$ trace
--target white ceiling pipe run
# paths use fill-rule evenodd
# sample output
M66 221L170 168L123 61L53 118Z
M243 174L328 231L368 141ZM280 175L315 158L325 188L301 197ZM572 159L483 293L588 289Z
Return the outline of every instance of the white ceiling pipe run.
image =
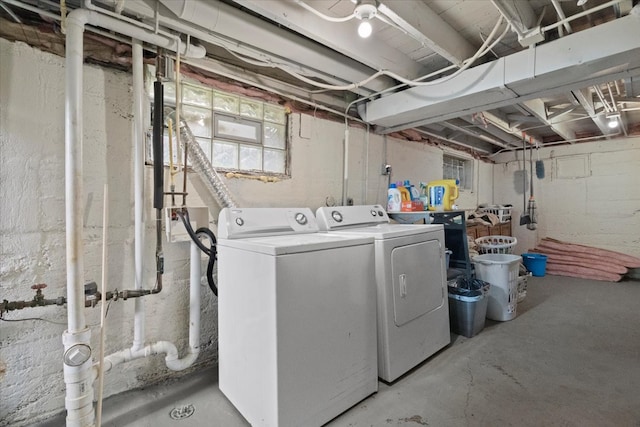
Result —
M92 384L94 377L91 367L91 332L87 327L84 312L83 220L83 178L82 159L83 125L83 34L85 25L89 24L109 29L169 49L179 49L181 44L175 40L143 30L134 26L91 11L76 9L67 16L66 56L65 61L66 74L65 125L65 205L66 239L67 297L68 329L63 333L64 355L64 379L66 386L65 406L67 410L67 426L81 427L93 425L95 416ZM202 56L206 54L204 48L184 45L184 54Z
M423 71L422 66L405 55L380 40L375 41L375 49L370 49L371 41L356 37L355 24L365 22L357 19L350 23L342 23L326 22L329 17L308 12L315 10L301 1L296 2L276 0L233 0L237 3L251 10L301 34L374 69L385 69L411 79L418 77ZM355 9L369 6L375 12L375 6L371 4L362 4ZM189 7L196 7L194 0L188 0ZM352 18L360 15L351 14ZM168 0L174 4L174 0Z
M219 1L181 0L160 0L158 1L179 19L174 19L160 14L157 19L164 25L238 53L284 65L292 69L299 69L299 73L339 84L358 82L370 76L376 71L360 63L347 59L342 55L330 49L301 37L296 36L276 26L249 15ZM359 88L364 93L383 90L395 84L392 79L382 76ZM126 9L143 13L150 19L154 19L154 9L144 8L143 1L126 2Z
M428 87L414 87L367 103L364 120L386 128L383 134L487 110L564 92L624 77L640 75L640 16L631 15L562 38L546 44L525 50L467 70L454 78Z

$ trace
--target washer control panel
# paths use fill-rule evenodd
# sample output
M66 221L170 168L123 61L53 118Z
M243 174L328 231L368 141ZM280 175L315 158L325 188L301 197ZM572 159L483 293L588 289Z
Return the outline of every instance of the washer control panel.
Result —
M223 208L219 215L218 224L218 234L220 238L227 239L244 238L303 233L314 233L319 231L318 226L312 211L308 208Z

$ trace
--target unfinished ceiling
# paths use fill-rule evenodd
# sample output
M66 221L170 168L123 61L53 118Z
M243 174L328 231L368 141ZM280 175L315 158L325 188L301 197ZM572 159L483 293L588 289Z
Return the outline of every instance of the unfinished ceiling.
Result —
M191 67L225 77L241 76L245 82L331 111L342 112L371 125L376 133L412 135L413 139L436 141L483 156L523 146L523 138L527 143L545 145L598 140L640 135L640 7L637 0L490 0L224 0L99 0L79 2L66 0L67 11L82 6L123 19L171 32L201 43L207 50L207 58L185 61ZM58 0L0 0L1 17L23 26L37 19L59 25L61 12ZM363 21L371 24L372 35L362 39L357 32ZM118 36L89 28L104 37Z

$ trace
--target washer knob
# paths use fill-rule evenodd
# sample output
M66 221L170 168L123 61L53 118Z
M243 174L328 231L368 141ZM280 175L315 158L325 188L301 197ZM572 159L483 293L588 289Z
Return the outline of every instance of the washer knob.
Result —
M372 209L371 212L370 210L371 215L375 217L377 214L377 212L376 211Z
M295 220L299 223L297 224L303 225L307 224L307 217L302 213L297 213L295 216Z
M339 211L333 211L331 214L332 218L337 222L339 223L343 221L343 217Z
M235 221L238 226L243 226L244 224L244 220L242 218L238 217Z

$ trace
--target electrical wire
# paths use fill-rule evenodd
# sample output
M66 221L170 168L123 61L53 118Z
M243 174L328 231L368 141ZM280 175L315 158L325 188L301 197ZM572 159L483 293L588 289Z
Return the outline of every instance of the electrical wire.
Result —
M218 290L213 277L213 271L215 263L217 259L217 241L213 232L209 229L205 227L201 227L194 231L190 223L188 209L184 209L182 210L177 210L177 214L181 219L190 237L200 250L206 254L209 258L206 275L208 284L212 292L217 296L218 294ZM201 236L207 237L210 242L210 247L207 248L200 239Z
M293 0L298 4L305 9L311 12L317 16L327 21L332 22L345 22L350 20L355 17L355 12L347 16L343 17L332 17L324 14L300 0Z
M296 72L290 70L286 67L280 64L269 62L254 60L238 54L229 49L223 48L230 54L240 60L253 65L271 68L277 68L286 73L308 84L325 89L343 91L357 89L382 76L390 77L408 86L430 86L443 83L457 76L463 71L470 67L478 58L490 51L508 32L509 26L507 25L502 33L496 40L492 40L494 37L504 18L501 15L497 22L489 35L483 44L473 56L465 60L460 68L451 74L436 80L425 82L407 79L391 71L385 70L380 70L366 78L358 82L340 86L322 83L306 77Z
M33 320L43 321L46 322L59 325L67 325L67 322L59 322L37 317L24 318L18 319L7 319L3 317L0 317L0 320L6 322L17 322Z

